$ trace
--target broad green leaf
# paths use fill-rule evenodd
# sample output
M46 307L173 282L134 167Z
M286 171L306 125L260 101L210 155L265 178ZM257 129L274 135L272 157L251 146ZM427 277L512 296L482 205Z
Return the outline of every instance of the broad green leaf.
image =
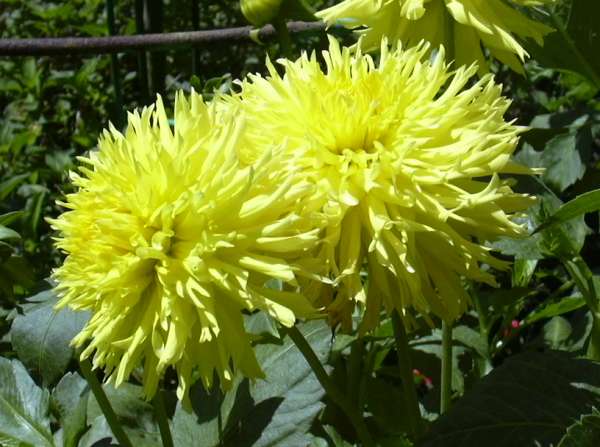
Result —
M563 223L587 213L600 210L600 188L580 195L568 202L564 204L536 229L537 232L555 225Z
M224 445L237 447L252 446L309 445L314 437L308 433L314 419L323 406L321 402L323 390L306 361L288 337L284 337L281 343L258 344L254 350L267 378L252 383L239 376L232 387L223 398L220 406L222 434ZM219 394L214 392L209 394L199 388L200 384L193 386L193 411L186 411L179 403L173 419L174 442L176 446L186 447L195 440L202 439L207 447L216 446L219 442ZM328 325L322 321L313 321L298 326L321 360L325 361L331 348L331 333Z
M60 424L63 431L63 447L76 447L82 434L86 429L86 414L89 389L85 380L75 373L69 373L62 377L52 392L52 401L60 416Z
M554 137L546 145L544 150L541 154L541 162L540 167L545 167L546 169L542 176L545 183L560 192L561 192L582 178L585 172L586 168L585 162L587 161L592 141L589 126L584 128Z
M600 443L600 413L597 409L593 409L592 413L584 415L576 422L567 429L567 432L558 445L558 447L597 447Z
M45 384L51 384L61 377L73 355L73 349L70 345L71 340L83 327L88 317L87 312L75 312L66 307L56 311L54 307L58 300L51 290L46 290L28 299L32 303L39 303L25 307L25 314L15 317L11 330L11 342L20 359L34 374L39 376Z
M422 445L426 447L484 446L488 447L549 446L557 443L574 420L600 403L600 363L576 358L564 352L550 351L545 353L531 352L511 357L481 380L443 416L433 424Z
M39 447L54 447L53 437L50 429L49 408L49 393L36 385L20 362L0 357L0 439L3 444L19 446L24 445Z

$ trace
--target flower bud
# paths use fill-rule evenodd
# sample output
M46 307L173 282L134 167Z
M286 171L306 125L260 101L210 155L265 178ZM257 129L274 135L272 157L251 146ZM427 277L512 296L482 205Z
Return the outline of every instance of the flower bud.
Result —
M262 26L273 21L279 12L282 0L240 0L241 11L247 20L252 24L256 26Z

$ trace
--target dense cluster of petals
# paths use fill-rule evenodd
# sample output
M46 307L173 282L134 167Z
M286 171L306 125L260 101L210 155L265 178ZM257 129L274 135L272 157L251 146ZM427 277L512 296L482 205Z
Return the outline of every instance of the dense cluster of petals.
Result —
M516 71L522 72L521 64L527 54L518 39L530 38L542 45L544 35L552 31L550 27L524 16L515 6L529 7L551 2L555 0L354 0L345 0L316 14L329 24L339 23L349 28L360 28L359 33L365 37L361 42L364 48L368 50L377 49L383 36L393 41L400 41L404 45L412 45L424 40L431 43L435 47L442 45L453 50L453 57L459 65L477 62L482 73L486 71L487 63L484 56L483 47L487 48L491 55Z
M314 54L303 56L295 61L282 60L284 74L280 75L273 65L268 64L269 76L252 75L240 83L240 93L224 101L226 105L243 111L247 123L240 158L250 165L275 141L281 142L304 176L328 196L328 213L338 213L338 219L329 222L327 243L320 253L337 287L332 291L328 309L334 320L349 324L356 302L366 306L363 328L371 328L378 323L381 310L405 312L410 308L451 321L465 311L469 299L461 282L464 278L494 284L494 277L488 266L503 269L507 264L495 258L484 242L500 236L519 236L524 230L512 221L513 215L531 205L531 198L512 191L509 180L501 178L502 173L530 173L510 160L522 129L505 121L503 116L510 104L490 75L475 79L476 65L451 70L444 60L443 48L429 59L429 45L422 44L409 49L391 48L383 41L378 63L357 49L340 48L338 42L331 38L329 51L323 53L325 69Z
M126 132L105 131L97 150L81 160L80 174L71 173L76 190L61 204L68 210L50 223L58 230L57 245L66 255L66 261L54 272L61 305L91 312L92 317L73 342L83 348L82 357L92 356L94 367L101 367L116 386L126 380L135 368L143 364L143 381L146 394L152 397L167 367L175 368L179 380L178 397L185 400L190 385L199 378L209 387L216 373L224 387L232 380L234 369L251 378L262 376L244 327L243 312L261 309L286 326L294 325L296 317L310 317L316 312L309 301L296 292L297 276L311 275L311 254L320 239L322 199L311 184L296 175L293 157L279 157L280 147L270 146L254 163L241 166L238 159L244 124L235 114L218 114L194 92L188 100L180 93L176 100L173 127L169 121L159 97L156 105L130 115ZM269 286L276 279L284 288Z

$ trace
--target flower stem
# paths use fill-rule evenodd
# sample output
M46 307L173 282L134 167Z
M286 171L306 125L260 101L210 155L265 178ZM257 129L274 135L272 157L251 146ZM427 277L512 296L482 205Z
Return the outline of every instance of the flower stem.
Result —
M275 19L273 23L280 46L280 52L283 57L290 59L292 55L292 45L289 31L286 23L281 14L279 14Z
M122 427L98 379L92 369L90 362L87 359L80 362L81 372L88 383L98 403L115 438L122 447L132 447L131 442Z
M166 412L163 394L163 391L159 389L156 394L153 400L153 405L156 419L157 419L163 447L173 447L173 442L170 430L168 417Z
M479 324L479 330L481 338L484 342L485 347L484 358L479 358L478 363L479 374L481 378L492 370L491 355L489 347L489 332L488 313L488 309L481 303L481 299L477 290L472 293L472 300L478 316Z
M287 333L298 348L310 366L321 385L324 389L326 393L332 400L336 404L340 407L349 419L354 427L355 431L363 446L368 447L374 446L374 443L368 430L361 413L355 408L347 397L335 384L329 377L311 346L300 331L294 325L291 328L287 328Z
M411 361L407 334L403 323L397 311L392 312L392 322L397 352L398 354L398 361L401 378L404 391L404 401L410 424L413 436L417 439L422 433L422 422L418 398L414 383L412 363Z
M452 371L453 366L452 363L452 324L444 321L442 323L442 353L441 376L441 387L440 410L440 414L446 413L450 406L451 402L451 393Z
M582 294L591 313L592 319L592 325L587 352L587 357L593 360L600 360L600 291L586 262L579 255L574 258L562 261L564 266Z

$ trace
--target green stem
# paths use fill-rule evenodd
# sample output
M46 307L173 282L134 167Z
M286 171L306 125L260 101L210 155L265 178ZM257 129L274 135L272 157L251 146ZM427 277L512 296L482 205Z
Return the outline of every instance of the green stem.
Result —
M446 62L449 63L454 61L455 57L454 27L454 20L447 10L445 13L445 25L446 37L447 45L445 49ZM456 65L454 62L453 66L456 70Z
M173 447L173 442L170 430L168 417L166 412L163 394L163 391L159 389L156 394L153 400L153 404L155 415L157 420L162 441L163 447Z
M440 414L446 413L450 406L451 402L452 368L452 324L444 321L442 323L442 353L441 376L441 387L440 410Z
M280 13L274 21L273 25L276 31L277 37L280 44L280 52L283 57L290 59L292 56L292 43L288 28L286 23Z
M123 97L121 80L119 68L119 62L117 54L111 54L111 79L113 83L115 98L115 113L114 120L116 125L119 129L124 125L125 119L125 114L123 106ZM116 29L114 11L114 0L106 0L107 23L108 33L112 36L116 34Z
M90 362L87 359L80 362L81 372L88 383L109 426L115 438L122 447L132 447L131 442L124 431L98 379L92 369Z
M404 402L409 420L410 426L413 434L417 439L422 433L422 422L418 398L414 382L412 362L410 356L407 334L403 323L397 311L392 312L392 322L398 357L398 362L404 393Z
M490 351L489 346L489 335L488 310L483 307L477 290L474 290L472 294L473 303L477 313L479 322L479 329L480 335L485 344L485 357L479 359L478 364L480 377L484 376L491 371L492 368Z
M587 352L587 357L594 360L600 360L600 294L594 281L593 274L584 260L579 255L571 259L564 260L563 264L571 277L581 292L592 315L592 327Z
M347 397L335 384L330 378L310 345L301 332L294 326L287 329L287 333L298 348L310 366L321 385L324 389L326 393L332 400L336 404L342 409L353 425L357 435L363 446L368 447L374 446L374 443L368 430L361 413L355 408Z

